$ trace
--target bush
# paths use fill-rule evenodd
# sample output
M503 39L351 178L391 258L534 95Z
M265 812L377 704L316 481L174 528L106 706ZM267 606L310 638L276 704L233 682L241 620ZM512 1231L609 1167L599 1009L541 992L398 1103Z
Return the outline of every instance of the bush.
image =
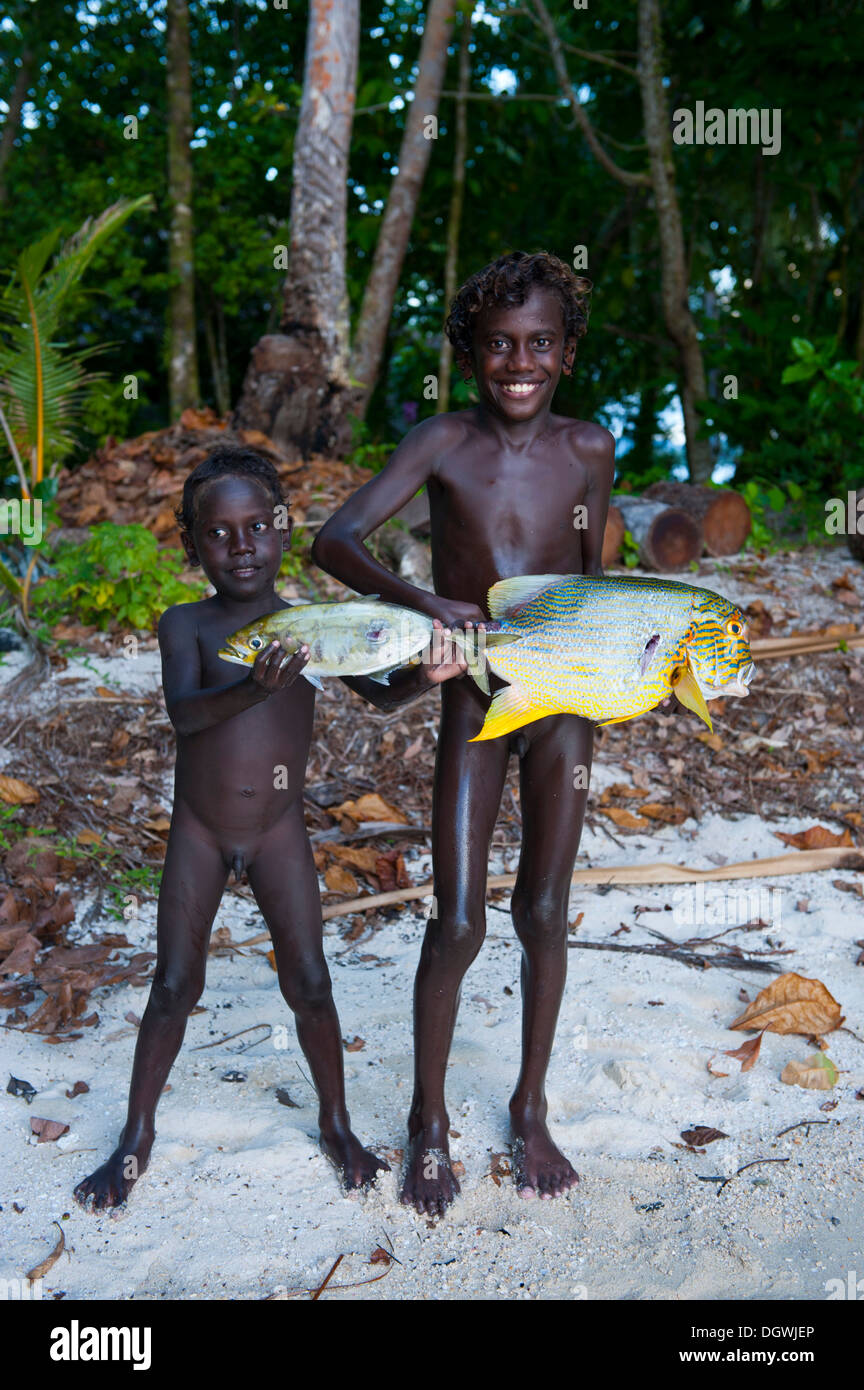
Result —
M193 601L201 595L178 578L185 565L179 552L160 550L153 534L141 524L121 526L109 522L94 526L88 539L84 544L60 543L54 558L54 574L39 584L32 595L37 618L47 624L72 620L104 630L115 625L151 631L162 612L174 603Z

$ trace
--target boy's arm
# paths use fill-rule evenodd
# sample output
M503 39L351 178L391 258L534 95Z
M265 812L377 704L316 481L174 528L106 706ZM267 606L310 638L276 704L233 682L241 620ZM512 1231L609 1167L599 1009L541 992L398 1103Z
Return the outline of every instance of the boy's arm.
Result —
M582 537L582 574L602 576L602 551L609 503L615 469L615 440L611 433L604 428L595 426L588 439L582 442L580 451L585 458L590 471L590 480L586 495L587 525Z
M159 621L158 632L162 664L162 681L167 712L178 735L189 735L202 731L259 703L297 679L309 657L308 647L301 647L293 656L285 652L276 641L260 652L247 676L219 687L201 688L201 672L196 623L193 604L175 606L165 611Z
M431 689L449 679L463 675L468 669L462 650L446 642L440 653L440 659L422 663L415 666L401 668L391 674L389 685L385 686L366 677L342 677L343 683L381 710L388 711L417 698ZM434 627L442 631L440 622L436 621Z
M410 500L434 473L435 460L440 453L448 425L445 417L435 417L418 425L402 440L382 472L361 487L328 521L320 531L312 547L312 558L318 566L361 594L378 593L384 600L415 609L443 622L445 626L461 626L465 621L484 622L486 617L477 606L439 597L406 582L378 563L363 544L366 538Z

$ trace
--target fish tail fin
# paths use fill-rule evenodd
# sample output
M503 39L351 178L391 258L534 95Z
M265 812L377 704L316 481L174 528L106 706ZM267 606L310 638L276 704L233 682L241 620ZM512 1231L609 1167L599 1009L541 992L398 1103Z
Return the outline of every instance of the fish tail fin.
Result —
M457 628L451 634L451 639L462 651L467 663L469 673L481 691L488 696L491 692L486 664L485 647L504 645L520 640L517 634L473 630L469 633Z
M468 742L486 741L497 738L554 713L552 709L532 704L530 695L520 687L511 685L495 693L480 732Z
M677 673L673 673L673 679L672 690L679 702L696 714L707 726L709 730L713 732L713 726L707 704L689 664L685 667L678 668Z

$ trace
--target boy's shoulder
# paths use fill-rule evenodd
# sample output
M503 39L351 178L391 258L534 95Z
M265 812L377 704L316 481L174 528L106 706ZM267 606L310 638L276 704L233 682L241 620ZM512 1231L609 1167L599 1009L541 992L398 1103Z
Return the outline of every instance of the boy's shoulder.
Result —
M207 605L208 599L199 599L188 602L176 604L164 610L159 619L157 627L157 632L160 638L164 636L193 629L197 624L198 619L202 612L202 607Z
M615 447L615 438L609 430L595 422L569 417L558 417L572 445L579 449L580 453L587 454L598 461L613 456Z
M436 414L417 423L404 437L403 444L411 443L419 448L437 450L450 447L464 439L470 428L473 411L469 409Z

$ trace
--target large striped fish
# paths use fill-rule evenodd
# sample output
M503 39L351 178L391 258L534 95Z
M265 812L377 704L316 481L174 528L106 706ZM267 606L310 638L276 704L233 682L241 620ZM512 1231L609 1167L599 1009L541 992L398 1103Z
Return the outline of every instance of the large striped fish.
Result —
M494 695L483 726L473 742L492 739L552 714L574 713L604 724L621 722L653 709L671 693L712 728L706 701L723 696L746 696L754 673L746 619L738 608L713 592L673 581L633 576L583 576L542 575L511 578L495 584L488 592L488 609L502 632L520 636L520 641L487 650L488 666L509 685Z

